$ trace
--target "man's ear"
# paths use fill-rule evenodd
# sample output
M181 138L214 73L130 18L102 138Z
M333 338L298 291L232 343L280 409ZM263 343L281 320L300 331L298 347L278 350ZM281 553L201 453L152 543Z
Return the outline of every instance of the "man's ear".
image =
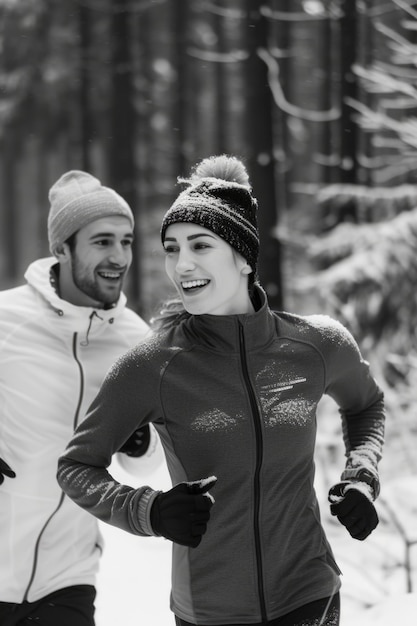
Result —
M71 251L69 245L66 243L65 243L58 245L54 252L57 259L60 263L67 263L70 261L71 257Z

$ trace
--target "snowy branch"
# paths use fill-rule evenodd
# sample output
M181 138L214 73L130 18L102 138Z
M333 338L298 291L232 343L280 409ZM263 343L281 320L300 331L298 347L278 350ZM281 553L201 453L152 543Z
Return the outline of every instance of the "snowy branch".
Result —
M206 10L215 15L227 18L238 19L246 18L247 12L238 8L234 7L222 7L211 0L205 0L202 4L202 9Z
M367 69L358 65L354 65L352 69L356 75L363 79L375 84L382 88L383 92L393 92L391 93L399 92L411 96L417 100L417 90L411 85L403 80L394 77L376 68L369 68Z
M403 142L407 145L417 148L417 120L414 118L410 118L404 121L398 121L383 113L375 111L363 104L350 98L346 98L346 103L354 109L361 113L362 117L362 122L363 127L369 130L382 129L390 130L396 132Z
M327 122L336 120L340 118L340 109L333 107L327 111L313 111L304 109L288 102L283 91L279 78L279 64L266 49L261 48L257 51L259 58L264 61L268 69L269 83L274 100L279 109L295 117L309 121L318 122Z
M383 34L393 41L400 45L404 49L415 54L417 49L416 45L410 43L406 38L402 36L396 31L390 28L379 22L374 27L382 34Z
M241 62L247 60L250 54L243 50L236 50L226 53L221 53L212 51L204 50L193 47L189 47L187 50L187 54L192 57L206 62L217 63L228 63Z
M409 3L404 1L405 0L393 0L396 5L400 8L407 12L410 16L416 19L417 19L417 11L411 7Z
M275 10L266 5L265 5L260 8L260 12L263 16L275 21L298 22L314 21L332 18L340 18L343 12L335 6L328 9L324 8L320 11L315 11L291 12Z

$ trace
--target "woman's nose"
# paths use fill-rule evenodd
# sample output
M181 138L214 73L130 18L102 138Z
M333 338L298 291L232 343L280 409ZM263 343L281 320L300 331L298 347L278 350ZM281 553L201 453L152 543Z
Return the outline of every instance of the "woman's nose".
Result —
M186 251L180 251L177 262L176 269L177 273L181 273L189 271L194 269L195 265L194 261L191 255Z

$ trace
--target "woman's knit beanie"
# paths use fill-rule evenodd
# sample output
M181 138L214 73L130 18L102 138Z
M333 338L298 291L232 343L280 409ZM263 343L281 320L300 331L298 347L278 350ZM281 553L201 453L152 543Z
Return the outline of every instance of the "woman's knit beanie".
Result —
M167 227L172 224L182 222L198 224L212 231L228 243L245 258L256 275L259 250L259 238L257 222L257 200L253 197L246 168L240 160L233 156L221 155L207 158L200 162L194 169L190 178L186 179L179 178L178 182L189 185L178 197L163 218L161 229L161 238L164 242Z
M112 189L102 186L99 180L88 173L77 170L72 170L62 175L52 187L49 192L50 209L48 219L48 237L51 254L55 254L57 248L76 232L91 222L104 217L118 215L128 218L133 230L134 224L134 216L127 202Z

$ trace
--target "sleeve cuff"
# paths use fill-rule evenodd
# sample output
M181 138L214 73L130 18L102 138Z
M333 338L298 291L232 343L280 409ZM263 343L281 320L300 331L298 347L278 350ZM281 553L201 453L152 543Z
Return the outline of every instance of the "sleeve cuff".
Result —
M151 525L150 518L150 513L152 505L155 499L162 491L156 491L148 487L147 487L140 497L137 510L138 518L138 524L140 532L145 535L152 536L159 536L154 531Z
M358 488L358 484L362 485L361 489L372 501L376 499L380 492L380 485L378 476L367 469L363 468L358 468L354 469L345 469L341 476L341 481L346 481L352 484L354 488Z

